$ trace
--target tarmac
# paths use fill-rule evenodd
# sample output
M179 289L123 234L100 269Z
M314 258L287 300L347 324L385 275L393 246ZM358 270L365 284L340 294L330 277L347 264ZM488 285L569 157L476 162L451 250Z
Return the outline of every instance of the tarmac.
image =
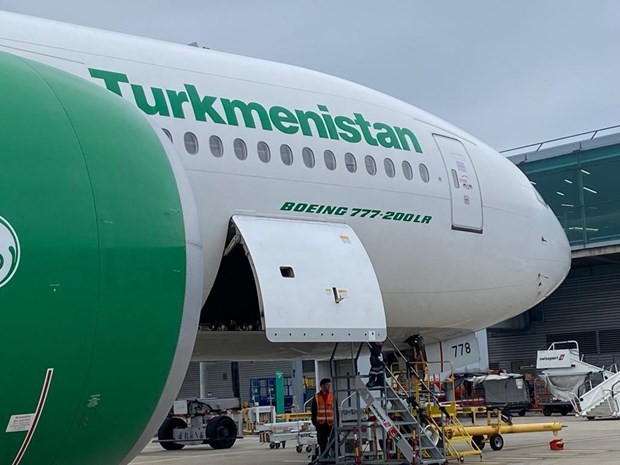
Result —
M541 463L547 465L580 465L585 462L594 465L618 465L620 461L620 421L613 419L599 419L591 421L569 415L564 417L557 415L549 417L529 413L524 417L513 418L516 424L533 423L562 422L565 427L557 437L564 440L564 450L556 451L550 449L549 442L555 438L551 432L510 434L504 436L505 444L501 451L493 451L487 444L483 451L482 463L489 465L531 465ZM266 444L260 444L257 436L247 436L238 440L232 448L227 450L214 450L207 446L188 446L180 451L165 451L156 443L149 444L130 465L148 465L152 464L175 465L259 465L307 464L309 457L306 452L296 453L295 442L287 443L286 448L272 449ZM480 457L465 457L465 463L480 463ZM458 460L450 462L458 465Z

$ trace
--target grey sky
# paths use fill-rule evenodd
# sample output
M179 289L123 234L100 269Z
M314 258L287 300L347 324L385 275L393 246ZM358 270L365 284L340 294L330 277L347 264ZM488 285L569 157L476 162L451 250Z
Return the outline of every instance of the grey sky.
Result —
M613 0L456 0L452 1L280 0L248 1L236 0L107 0L103 2L80 0L0 0L1 9L182 43L197 42L213 49L294 64L322 71L364 84L414 104L459 126L495 147L500 149L620 123L620 61L617 54L620 41L620 4Z

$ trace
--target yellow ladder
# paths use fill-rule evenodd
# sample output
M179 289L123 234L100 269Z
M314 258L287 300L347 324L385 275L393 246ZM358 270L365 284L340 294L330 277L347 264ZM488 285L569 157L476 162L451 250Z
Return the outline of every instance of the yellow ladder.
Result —
M453 401L451 404L443 406L449 417L449 423L444 425L446 458L449 459L455 459L463 462L465 456L479 456L482 461L482 452L467 430L458 418L456 405ZM427 415L432 421L436 428L440 429L441 427L435 420L441 417L440 407L431 404L427 408Z

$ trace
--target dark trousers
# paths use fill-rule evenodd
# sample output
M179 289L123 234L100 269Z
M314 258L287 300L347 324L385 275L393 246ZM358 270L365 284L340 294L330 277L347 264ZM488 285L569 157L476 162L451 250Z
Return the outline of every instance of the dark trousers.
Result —
M327 446L331 432L333 427L327 424L320 424L316 426L317 437L317 441L319 446L320 451L320 455L323 455L327 449Z

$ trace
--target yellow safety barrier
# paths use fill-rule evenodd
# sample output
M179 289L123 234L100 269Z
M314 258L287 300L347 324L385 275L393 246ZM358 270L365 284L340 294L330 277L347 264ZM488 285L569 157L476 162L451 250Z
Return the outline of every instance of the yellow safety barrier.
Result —
M288 422L303 421L307 421L311 420L311 412L304 412L300 413L292 413L275 415L278 422Z

